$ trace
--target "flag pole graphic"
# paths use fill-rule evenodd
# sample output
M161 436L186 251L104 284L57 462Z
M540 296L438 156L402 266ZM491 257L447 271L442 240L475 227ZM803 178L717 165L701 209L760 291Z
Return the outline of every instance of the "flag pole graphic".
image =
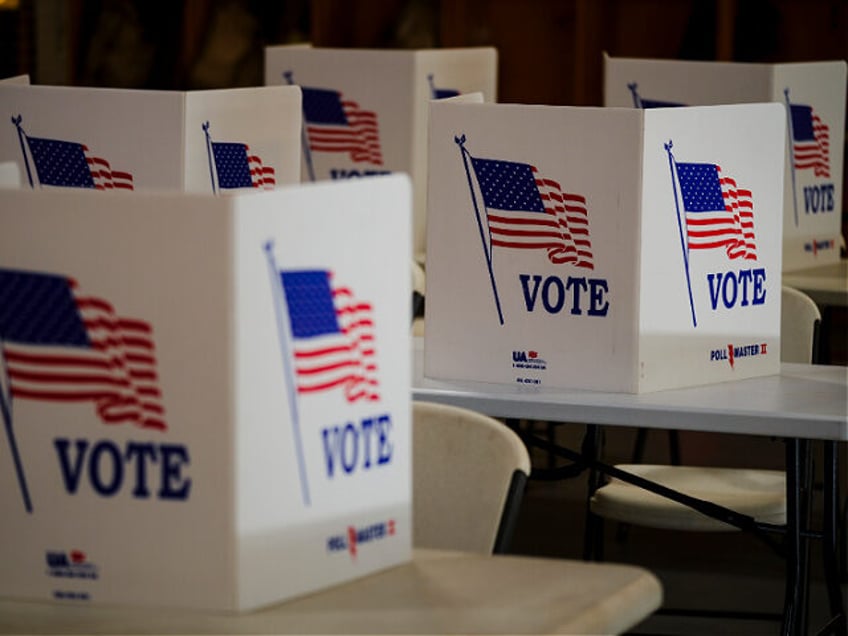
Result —
M316 181L310 146L306 130L307 123L305 117L305 109L302 108L303 118L301 132L301 142L303 147L309 178L312 182ZM290 71L284 71L282 75L289 85L295 85L293 78L293 72L289 70Z
M471 155L464 146L466 139L464 134L460 137L455 137L455 141L460 149L467 178L482 245L487 264L495 302L498 313L500 324L504 325L504 320L495 279L493 270L491 249L486 247L485 234L479 208L475 194L469 166L468 159Z
M11 118L12 123L16 126L19 138L21 149L23 156L28 178L31 188L34 188L33 178L29 164L26 149L26 145L24 139L26 136L21 126L22 117L20 114L16 117Z
M697 323L692 291L689 267L689 254L686 241L684 235L680 212L679 200L677 192L677 186L674 169L675 161L671 150L673 145L671 139L664 147L668 154L672 185L675 203L677 221L685 269L689 300L693 323L693 327L697 327Z
M435 86L433 80L433 74L431 73L427 76L429 87L430 87L431 99L435 99L436 97L436 91Z
M5 391L0 385L0 409L2 413L6 432L14 462L16 473L25 507L28 513L32 513L32 505L20 456L12 424L11 386L11 382L4 364L3 372L9 391L9 399L7 403ZM4 350L0 341L0 351Z
M798 227L798 219L797 200L795 174L794 143L794 138L793 123L791 105L789 97L789 89L785 87L784 92L786 103L788 122L787 132L788 132L789 157L790 161L790 170L792 179L793 201L794 218L795 226Z
M213 154L211 144L211 139L209 131L210 124L207 120L202 126L206 139L208 161L213 194L217 194L216 186L213 167Z
M271 284L281 348L284 373L292 422L303 502L307 506L311 505L306 467L300 428L299 414L297 402L297 392L293 367L293 359L289 346L288 334L290 329L283 286L280 272L276 264L273 253L273 241L269 240L264 246L271 276Z
M633 82L626 85L631 92L635 108L642 108L641 100L637 91L637 83Z

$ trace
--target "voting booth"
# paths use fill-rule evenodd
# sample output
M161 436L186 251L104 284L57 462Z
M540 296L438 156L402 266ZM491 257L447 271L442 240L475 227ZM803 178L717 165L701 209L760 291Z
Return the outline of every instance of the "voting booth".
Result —
M0 84L0 103L8 117L0 128L0 162L17 162L23 187L41 190L68 187L129 191L147 190L225 194L248 190L270 190L278 185L299 183L300 162L301 95L298 87L269 87L183 92L40 86L12 82Z
M414 218L413 225L414 254L419 261L424 262L427 161L427 110L429 101L470 93L481 93L486 101L496 101L497 53L493 48L398 50L328 49L294 45L265 47L265 85L294 84L302 87L304 121L302 179L306 181L356 178L383 173L404 172L412 177Z
M0 347L4 435L0 444L1 596L82 604L154 605L219 610L248 610L346 581L411 559L409 283L410 185L401 175L353 182L297 185L266 193L229 196L63 191L0 190Z
M648 108L775 101L785 105L787 118L783 226L784 242L783 271L793 271L837 262L840 256L843 189L846 98L846 61L837 61L778 64L762 64L617 58L604 56L605 106Z
M29 85L30 83L30 78L28 74L19 75L0 79L0 84L6 84Z
M430 115L428 212L427 309L424 344L424 375L431 378L476 380L536 387L577 388L636 393L778 373L779 367L783 153L786 121L781 105L767 104L648 110L432 102Z

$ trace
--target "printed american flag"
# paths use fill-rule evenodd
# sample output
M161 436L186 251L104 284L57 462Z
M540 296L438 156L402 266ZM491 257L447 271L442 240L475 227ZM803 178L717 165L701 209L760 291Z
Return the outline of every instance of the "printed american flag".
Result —
M432 91L432 95L433 99L444 99L454 97L460 95L459 91L454 89L433 87Z
M362 109L356 102L344 99L338 91L326 89L302 87L303 110L310 151L344 153L349 153L351 160L355 162L365 162L380 166L383 163L377 116L375 112Z
M59 275L0 269L0 351L5 362L11 398L64 402L93 402L98 416L104 424L132 423L141 427L162 430L167 429L159 387L151 326L144 321L118 316L110 303L102 299L82 294L74 280Z
M265 166L259 156L251 153L248 144L236 142L211 142L217 175L218 187L222 189L257 188L268 190L274 189L276 184L275 169L270 166Z
M811 106L805 105L791 104L791 123L792 127L794 168L797 170L812 169L817 177L830 178L829 150L830 138L828 125L824 123Z
M661 100L642 97L638 91L638 84L634 83L628 83L628 88L631 92L633 97L635 107L645 109L681 107L686 105L677 101Z
M685 214L689 249L704 249L725 248L728 258L757 260L754 230L754 205L751 191L737 187L735 180L722 174L720 166L706 163L675 163L677 172Z
M293 339L293 352L297 391L301 394L317 393L342 387L348 403L363 400L374 401L379 399L376 360L373 308L370 303L357 300L349 288L333 286L331 272L320 270L280 272Z
M667 108L675 108L684 106L684 104L677 102L668 101L653 99L648 99L640 97L639 102L640 107L644 109Z
M471 157L472 163L486 210L492 246L523 249L546 249L551 263L571 263L579 267L594 269L585 196L564 192L556 181L541 177L535 167L529 164Z
M455 89L449 88L437 87L435 83L433 74L428 74L428 80L430 87L432 99L442 99L454 97L460 95L460 91Z
M91 155L86 145L75 142L26 136L27 143L33 160L40 185L108 190L113 189L134 190L133 177L131 173L112 170L108 161L100 157Z

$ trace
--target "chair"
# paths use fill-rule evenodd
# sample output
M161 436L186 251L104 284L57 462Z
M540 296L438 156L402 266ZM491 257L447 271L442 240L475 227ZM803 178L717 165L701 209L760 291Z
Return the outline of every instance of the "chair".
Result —
M424 316L425 294L425 271L419 263L413 260L411 264L412 272L412 336L424 336Z
M514 530L526 482L530 472L530 459L525 446L515 433L494 418L463 408L433 403L415 401L412 406L413 438L412 500L413 504L413 545L417 547L458 550L479 553L503 553L508 549Z
M822 315L814 313L811 306L812 300L805 294L793 288L784 286L782 290L782 307L781 360L787 362L812 362L811 345L819 335L817 331ZM630 464L641 463L649 429L639 428L636 433L636 438ZM678 430L668 430L669 456L671 465L681 464ZM812 315L818 315L818 321L814 324L810 322Z
M786 476L785 471L738 468L714 468L678 465L621 464L613 467L711 504L715 504L753 518L755 522L783 526L787 523ZM601 558L602 520L613 520L627 524L669 530L715 532L739 531L738 527L709 516L690 507L615 478L600 486L592 492L594 479L590 478L589 514L584 553L586 558ZM822 317L816 305L805 293L783 286L781 297L781 361L811 363L816 359L818 326ZM700 611L702 615L734 615L739 618L756 616L755 612L714 612ZM678 610L665 610L664 613L676 614Z

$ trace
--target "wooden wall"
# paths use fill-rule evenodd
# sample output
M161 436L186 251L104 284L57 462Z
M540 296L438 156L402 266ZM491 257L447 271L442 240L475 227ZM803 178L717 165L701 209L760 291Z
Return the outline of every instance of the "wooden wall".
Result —
M615 56L766 62L848 59L848 2L841 0L521 0L311 0L312 42L320 46L391 47L404 46L402 24L418 23L420 40L444 47L491 45L499 49L499 101L571 105L602 105L602 52Z

